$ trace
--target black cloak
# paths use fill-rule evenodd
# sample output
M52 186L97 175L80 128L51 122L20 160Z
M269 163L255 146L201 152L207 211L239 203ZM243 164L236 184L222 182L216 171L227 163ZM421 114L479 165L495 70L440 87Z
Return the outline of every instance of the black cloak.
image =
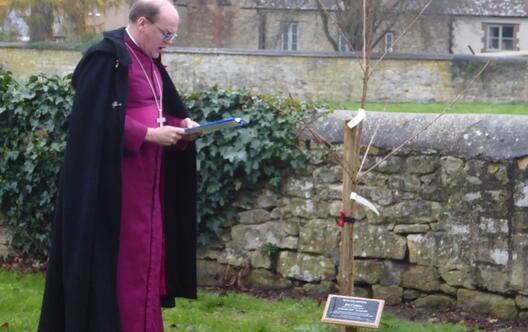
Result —
M128 89L128 66L131 62L123 38L125 30L120 29L104 33L104 39L89 49L76 67L72 82L76 92L69 122L67 141L52 232L52 238L43 303L38 331L47 332L121 331L117 300L116 275L120 225L123 141L124 123ZM174 297L196 298L196 151L193 143L184 150L165 148L163 169L164 191L165 274L167 294L161 298L162 307L174 307ZM187 118L189 114L167 72L158 57L155 61L164 81L163 102L164 110L179 118Z

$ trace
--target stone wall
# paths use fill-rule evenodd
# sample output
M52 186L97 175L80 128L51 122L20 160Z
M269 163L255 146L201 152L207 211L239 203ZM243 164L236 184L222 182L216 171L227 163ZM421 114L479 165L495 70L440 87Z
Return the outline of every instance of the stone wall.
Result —
M32 75L43 73L47 75L58 75L63 76L73 72L75 66L81 57L81 53L77 51L42 49L38 49L22 47L17 44L5 43L0 43L0 65L8 69L19 79L25 79Z
M172 48L164 56L164 62L178 87L183 90L198 90L214 86L252 89L260 93L279 93L304 99L311 98L330 100L360 100L362 81L358 60L339 53L315 53L244 50ZM440 102L451 101L466 87L488 58L468 56L437 55L433 56L392 54L379 64L370 80L369 91L369 100ZM528 59L519 57L512 59L494 59L483 75L461 99L467 101L490 102L528 102ZM81 54L71 51L38 50L4 45L0 45L0 63L22 79L39 72L50 74L64 74L72 72Z
M361 207L357 209L354 241L356 295L385 299L389 305L411 300L418 307L458 307L466 311L479 312L502 318L528 318L528 207L528 134L525 130L528 118L512 116L480 116L446 115L410 145L359 179L359 193L377 205L381 212L379 217ZM323 294L337 290L340 230L335 223L342 205L342 169L331 157L327 150L312 142L310 162L304 172L291 175L285 182L281 194L263 187L254 206L240 206L239 220L222 229L222 240L199 250L199 269L201 285L216 285L235 280L243 287L279 288L294 287L308 294ZM370 167L411 134L431 121L435 116L420 115L370 113L364 128L363 144L368 143L375 127L379 125L379 133L367 157L364 170ZM335 151L342 153L342 123L351 113L339 112L318 123L318 129L334 146Z
M357 294L387 299L388 304L413 300L417 306L457 306L467 310L488 313L501 318L528 317L528 239L528 137L526 117L446 115L406 148L360 179L360 193L378 205L382 213L379 218L358 208L355 241ZM278 288L296 287L310 294L334 291L336 287L339 235L335 222L341 207L341 169L319 145L311 143L312 156L306 171L288 178L280 195L263 188L255 206L240 206L240 219L223 229L221 241L199 251L200 284L217 284L229 281L256 287ZM287 56L269 52L253 53L245 52L175 50L166 54L165 63L181 88L198 89L215 83L226 86L257 88L260 92L281 91L304 97L323 96L330 99L354 99L359 88L359 74L356 65L348 58L336 56L295 55ZM449 100L468 82L482 59L467 57L452 59L393 59L383 62L378 73L372 78L371 99L410 100ZM528 72L525 58L493 62L483 81L476 84L465 99L485 101L528 101ZM427 124L435 115L369 113L363 136L365 145L379 123L379 133L366 161L367 168L389 150ZM0 61L19 77L25 77L38 71L61 74L70 73L80 56L77 52L1 48ZM339 112L318 122L318 130L333 144L336 151L342 152L342 122L350 114ZM5 229L0 221L0 255L5 251Z

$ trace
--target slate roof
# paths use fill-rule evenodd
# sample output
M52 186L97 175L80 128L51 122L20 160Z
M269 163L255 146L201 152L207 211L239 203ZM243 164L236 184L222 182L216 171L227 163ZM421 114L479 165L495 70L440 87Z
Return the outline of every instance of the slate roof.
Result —
M524 17L528 16L528 0L474 0L474 2L478 2L480 4L469 13L475 15L496 16Z
M517 17L528 17L528 0L433 0L427 11L429 14L445 14L469 16ZM254 0L254 3L257 8L276 9L289 9L312 10L317 10L316 0ZM429 1L427 0L409 0L414 8L419 10ZM330 9L335 8L335 0L322 0L323 4Z
M430 12L442 13L446 14L470 16L481 16L504 17L528 17L528 0L433 0L429 9ZM425 0L420 0L420 2L424 3L428 2Z
M316 10L318 9L316 0L253 0L258 8L275 9L289 9L312 10ZM326 8L330 9L335 7L335 0L320 0Z

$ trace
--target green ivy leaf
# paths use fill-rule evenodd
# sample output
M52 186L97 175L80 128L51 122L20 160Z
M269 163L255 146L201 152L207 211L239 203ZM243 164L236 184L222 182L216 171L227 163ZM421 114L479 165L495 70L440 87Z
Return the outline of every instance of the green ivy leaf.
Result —
M238 196L248 201L254 198L257 187L262 183L268 183L272 188L279 189L282 177L288 169L297 169L306 165L306 155L299 149L296 134L303 122L312 115L313 105L274 96L259 96L247 91L226 90L215 87L207 90L184 95L185 102L195 120L199 122L211 121L233 116L245 118L246 125L239 129L226 130L207 135L198 139L196 143L198 155L198 200L199 244L206 244L219 235L222 225L237 219L238 212L232 204ZM17 83L10 72L0 68L0 133L4 143L0 147L0 208L8 218L8 227L13 235L12 248L25 256L42 256L46 254L50 239L51 225L57 192L57 181L65 145L67 122L72 103L71 75L46 77L39 75L30 77L25 83Z
M273 96L259 96L243 90L226 90L214 87L209 90L187 94L185 100L194 119L199 122L213 121L228 117L243 117L246 123L244 127L234 130L227 130L204 136L197 141L199 180L198 191L200 243L204 244L215 237L223 222L237 218L237 210L231 205L239 194L249 197L253 195L259 183L269 183L272 188L279 189L282 177L286 174L283 169L297 169L306 165L306 155L298 149L296 134L305 120L312 116L315 107L310 104Z

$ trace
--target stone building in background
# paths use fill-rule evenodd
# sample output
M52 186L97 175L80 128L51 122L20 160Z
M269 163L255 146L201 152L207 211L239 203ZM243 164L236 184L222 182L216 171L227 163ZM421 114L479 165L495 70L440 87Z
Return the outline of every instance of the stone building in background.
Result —
M181 21L178 39L174 46L192 47L258 49L293 51L348 51L346 40L340 36L338 29L330 24L327 37L320 11L315 0L246 0L240 1L218 0L175 0L181 15ZM399 17L397 21L385 30L374 50L404 53L427 53L432 54L510 51L528 50L528 3L523 0L435 0L397 45L393 46L394 42L399 38L427 1L423 0L410 0L406 12ZM332 13L334 9L332 1L323 1ZM334 47L329 38L337 42Z
M181 15L181 22L175 47L252 49L319 52L349 52L348 43L335 24L325 24L316 0L173 0ZM434 0L410 29L406 29L429 0L386 0L387 3L401 2L405 5L398 10L388 10L380 17L393 17L384 21L377 30L375 52L384 52L432 54L457 54L484 53L502 51L528 51L528 3L524 0ZM104 9L96 6L86 11L84 25L87 32L109 30L127 24L129 1L122 1L121 5ZM73 30L66 27L73 18L67 19L59 12L55 12L53 21L54 39L65 40L78 40L81 36L72 36ZM17 29L16 36L28 38L22 24L13 25L13 16L6 15L0 23L0 33ZM338 11L335 0L321 0L332 15ZM406 35L395 45L405 30ZM362 15L350 15L351 20Z

